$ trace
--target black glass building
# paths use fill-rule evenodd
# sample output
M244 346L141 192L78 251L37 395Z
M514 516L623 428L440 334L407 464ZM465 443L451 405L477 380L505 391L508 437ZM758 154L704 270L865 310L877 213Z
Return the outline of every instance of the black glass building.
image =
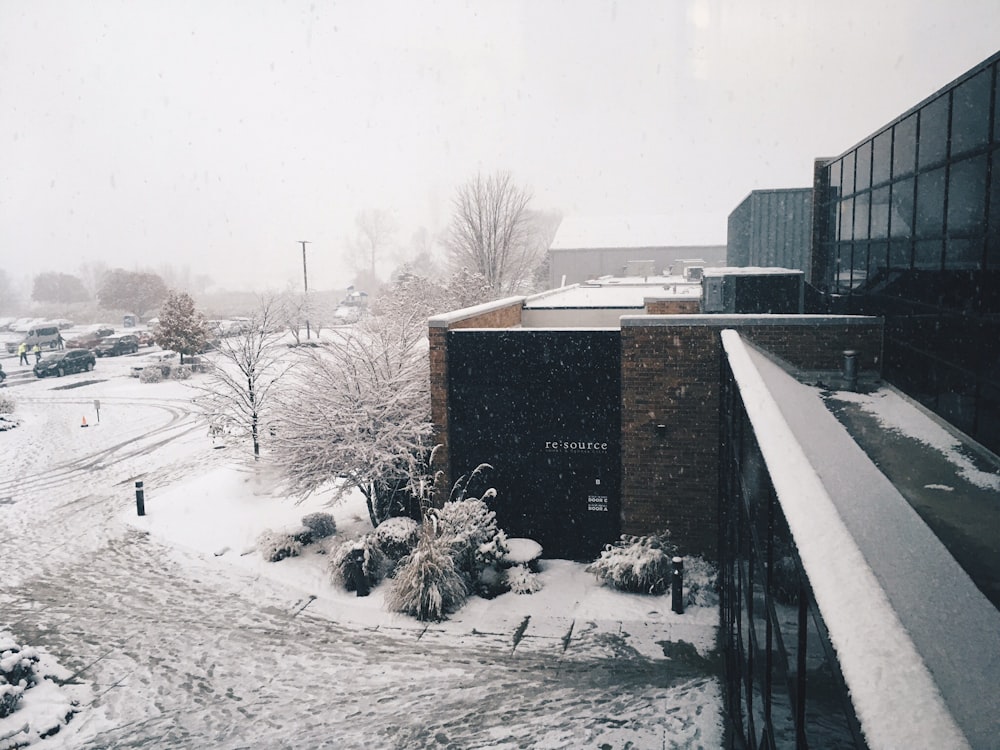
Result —
M815 175L812 284L822 293L829 311L883 316L886 320L883 372L886 379L994 452L1000 454L1000 104L999 52L836 158L817 161Z

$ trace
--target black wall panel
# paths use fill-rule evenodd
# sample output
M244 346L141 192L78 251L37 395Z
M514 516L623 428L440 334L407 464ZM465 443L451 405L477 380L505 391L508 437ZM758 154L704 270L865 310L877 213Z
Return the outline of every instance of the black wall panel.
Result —
M491 505L508 536L533 538L543 546L545 556L585 560L595 558L604 544L618 539L620 524L620 333L616 331L558 330L451 331L448 336L449 406L450 449L452 476L456 480L484 462L494 467L486 483L499 493Z

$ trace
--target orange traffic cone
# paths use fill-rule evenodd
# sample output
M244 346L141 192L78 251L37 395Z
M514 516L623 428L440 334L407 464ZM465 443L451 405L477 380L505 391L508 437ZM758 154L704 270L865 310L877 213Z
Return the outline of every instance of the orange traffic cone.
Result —
M81 428L85 428L89 426L86 419L84 415L82 418Z

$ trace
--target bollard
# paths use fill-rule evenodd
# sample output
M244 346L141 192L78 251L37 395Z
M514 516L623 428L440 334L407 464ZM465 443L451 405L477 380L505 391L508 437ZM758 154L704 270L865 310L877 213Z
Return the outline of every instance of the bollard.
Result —
M137 513L138 516L145 516L144 499L144 492L143 481L136 481L135 484L136 501Z
M847 382L847 386L850 391L857 391L858 381L858 372L857 368L858 352L853 350L845 350L843 353L843 373L844 377Z
M672 612L679 614L683 614L684 610L683 599L683 558L679 557L672 557L672 564L673 569L671 586L672 592Z

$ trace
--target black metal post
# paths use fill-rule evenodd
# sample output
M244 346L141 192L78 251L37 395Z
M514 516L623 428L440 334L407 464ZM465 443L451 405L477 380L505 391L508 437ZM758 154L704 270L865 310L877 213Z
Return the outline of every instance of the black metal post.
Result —
M671 586L672 590L672 612L679 614L683 614L684 610L683 599L683 558L675 556L672 560L672 565L673 569Z
M144 499L144 490L143 481L136 481L135 484L136 501L137 513L138 516L145 516Z
M844 377L847 382L847 388L851 391L857 391L858 385L858 352L853 350L845 350L843 353L843 371Z

